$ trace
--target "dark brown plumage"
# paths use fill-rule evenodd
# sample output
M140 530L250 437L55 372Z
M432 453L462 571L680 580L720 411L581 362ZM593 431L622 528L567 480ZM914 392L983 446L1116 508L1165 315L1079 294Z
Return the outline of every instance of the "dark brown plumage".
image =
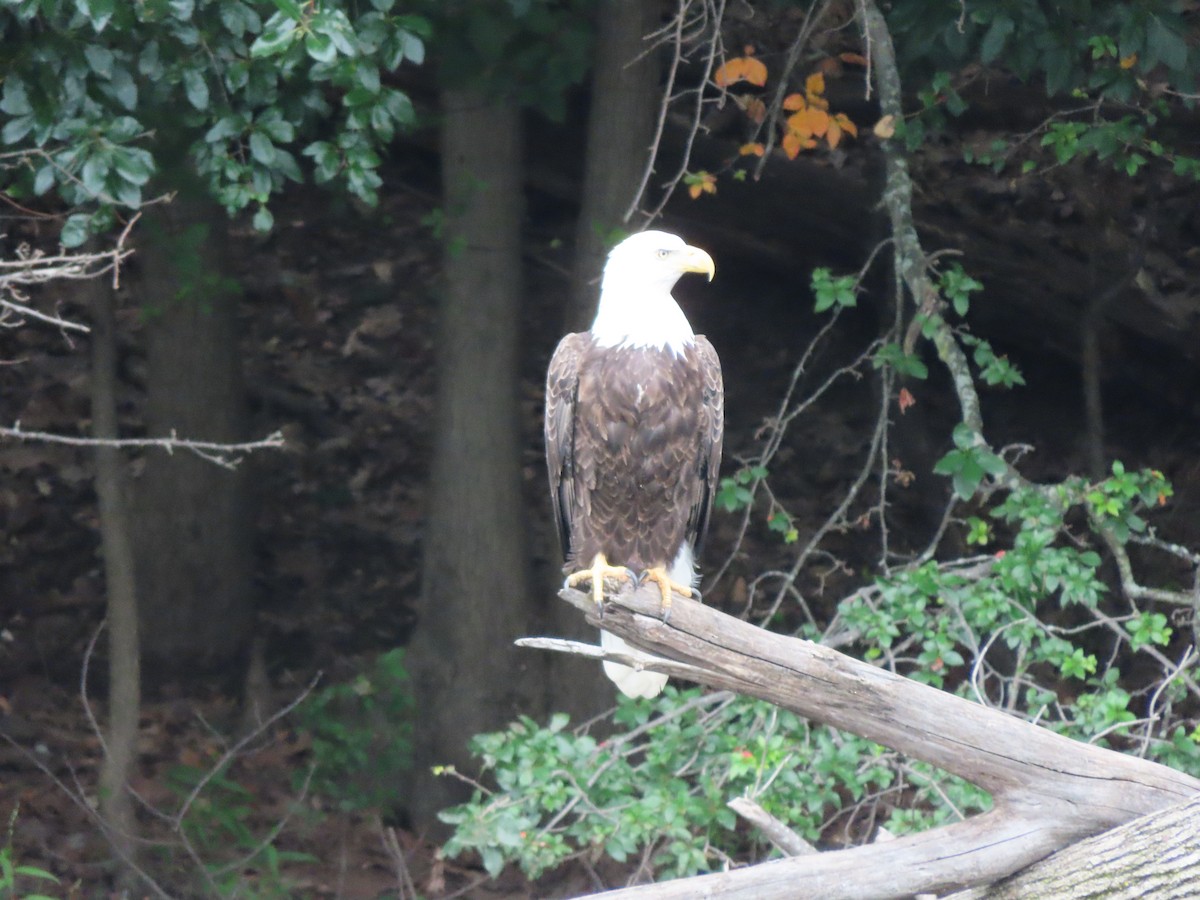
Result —
M723 392L719 360L711 344L701 335L678 359L668 350L640 348L600 348L590 333L576 333L562 338L548 371L546 410L547 457L555 518L568 572L590 565L597 554L603 554L610 564L626 566L638 573L656 567L671 568L685 540L697 554L707 528L721 455L723 419Z

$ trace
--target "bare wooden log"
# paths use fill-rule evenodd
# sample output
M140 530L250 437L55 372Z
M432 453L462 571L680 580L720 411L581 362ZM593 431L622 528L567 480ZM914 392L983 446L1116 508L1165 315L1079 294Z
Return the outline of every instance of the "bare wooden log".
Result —
M745 869L605 893L620 898L780 898L800 896L831 898L887 898L994 883L1079 840L1200 794L1200 780L1158 764L1073 741L1006 714L898 676L816 644L771 633L684 598L675 597L668 621L662 621L658 590L651 586L611 597L601 614L588 594L566 589L560 596L584 612L588 619L662 659L646 667L704 684L767 700L816 721L861 735L971 781L993 794L994 809L973 819L892 841L812 856L774 861Z
M1200 798L1194 798L1162 812L1149 814L1124 825L1075 844L992 886L956 893L945 900L1079 900L1102 897L1106 900L1130 900L1153 897L1157 900L1184 900L1200 894Z

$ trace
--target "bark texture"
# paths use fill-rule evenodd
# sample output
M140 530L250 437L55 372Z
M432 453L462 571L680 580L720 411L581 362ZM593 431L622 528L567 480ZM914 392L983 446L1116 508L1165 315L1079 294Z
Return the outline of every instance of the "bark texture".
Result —
M515 106L470 90L446 90L443 94L444 285L439 309L437 418L419 619L410 652L417 708L414 741L414 779L403 802L420 825L436 825L435 813L464 797L461 783L430 775L430 766L451 764L469 770L468 739L480 731L498 728L521 712L541 709L543 664L510 648L512 639L532 622L522 506L517 391L521 274L520 220L522 215L520 117Z
M990 887L958 893L947 900L1136 900L1141 897L1162 900L1182 900L1200 895L1200 797L1161 812L1149 814L1125 825L1071 846Z
M229 471L191 454L149 454L136 494L137 570L143 653L148 671L159 677L176 677L220 670L243 654L252 624L250 527L245 468ZM151 436L176 434L191 439L232 442L245 439L245 405L236 326L236 287L222 275L224 215L195 191L181 190L173 203L147 212L145 243L140 253L141 273L135 288L147 319L148 369L146 423Z
M135 762L140 704L139 636L132 528L127 492L126 462L120 449L101 446L96 447L96 483L105 578L108 649L109 712L105 751L100 776L100 812L116 854L131 863L136 852L134 812L127 784ZM95 278L85 284L92 311L91 411L94 438L118 438L117 404L115 295L110 285ZM123 879L129 888L133 876L127 872Z
M585 330L594 316L599 282L609 236L614 229L624 225L650 151L659 97L657 55L648 51L645 37L658 25L659 5L641 0L602 0L596 7L597 41L592 79L581 209L577 223L571 298L566 320L567 331Z

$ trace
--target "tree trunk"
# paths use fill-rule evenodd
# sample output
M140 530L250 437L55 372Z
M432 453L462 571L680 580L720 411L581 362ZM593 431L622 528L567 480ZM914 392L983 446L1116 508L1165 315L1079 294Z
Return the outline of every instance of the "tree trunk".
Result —
M585 330L594 316L598 291L598 282L612 230L626 224L626 213L634 200L650 153L655 113L661 101L655 53L648 50L650 44L643 39L659 22L660 5L642 0L605 0L597 5L597 39L592 84L581 211L577 222L571 299L567 314L567 330Z
M219 671L243 653L252 624L250 527L244 470L230 471L187 453L148 455L136 496L138 532L137 571L145 663L157 678ZM236 328L236 287L222 274L224 215L192 186L180 191L172 204L147 212L148 238L139 255L142 268L137 290L147 319L148 369L146 424L151 437L176 433L185 438L229 442L243 440L245 425L244 397Z
M121 449L99 446L96 450L96 482L107 601L108 670L108 728L100 778L100 811L114 850L126 863L133 863L135 854L135 819L127 784L135 761L140 702L140 683L137 603L125 464ZM110 285L95 277L84 284L92 310L92 334L91 409L94 438L117 438L115 295ZM122 878L127 888L131 886L132 874L128 868Z
M520 713L535 714L543 707L545 666L512 648L512 641L535 620L529 588L527 551L522 512L517 386L521 280L521 167L520 115L515 106L471 90L443 91L444 278L437 357L437 415L421 605L409 658L417 702L413 778L405 804L418 824L434 826L436 812L463 798L462 784L430 775L430 766L450 764L469 770L468 739L479 732L500 727Z

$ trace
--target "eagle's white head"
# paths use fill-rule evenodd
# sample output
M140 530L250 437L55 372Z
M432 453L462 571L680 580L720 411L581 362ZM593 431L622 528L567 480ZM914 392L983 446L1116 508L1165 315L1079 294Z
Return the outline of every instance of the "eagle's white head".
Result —
M678 236L659 231L645 231L626 238L610 252L603 273L597 316L591 328L592 335L600 346L668 349L678 357L694 342L694 334L686 318L671 294L671 290L682 275L689 272L705 273L711 281L715 270L713 260L705 251L687 244Z

